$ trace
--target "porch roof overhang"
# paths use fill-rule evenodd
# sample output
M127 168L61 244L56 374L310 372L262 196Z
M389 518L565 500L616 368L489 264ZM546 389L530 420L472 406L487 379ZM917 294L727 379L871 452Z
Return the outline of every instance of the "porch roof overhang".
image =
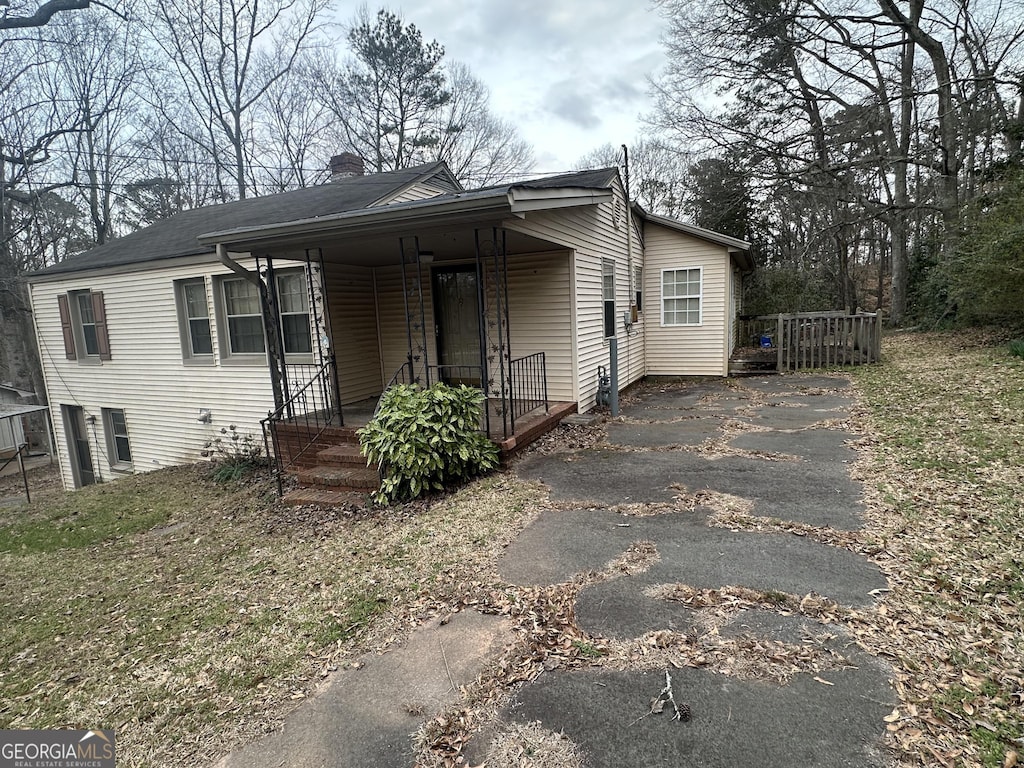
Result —
M425 228L448 227L496 226L511 216L524 217L528 212L577 206L594 205L611 199L612 191L582 188L529 189L504 187L464 193L442 195L428 199L360 209L337 214L266 225L245 227L202 234L197 238L202 245L221 246L233 252L256 251L270 249L292 250L318 247L326 239L353 237L364 238L383 235L410 236Z

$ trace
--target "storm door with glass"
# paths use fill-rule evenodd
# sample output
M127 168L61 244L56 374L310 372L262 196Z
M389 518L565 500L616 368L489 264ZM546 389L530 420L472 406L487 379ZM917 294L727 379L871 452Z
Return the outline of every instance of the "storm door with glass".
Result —
M478 280L475 266L468 265L433 270L433 295L440 380L450 384L465 384L471 386L481 386L481 335Z

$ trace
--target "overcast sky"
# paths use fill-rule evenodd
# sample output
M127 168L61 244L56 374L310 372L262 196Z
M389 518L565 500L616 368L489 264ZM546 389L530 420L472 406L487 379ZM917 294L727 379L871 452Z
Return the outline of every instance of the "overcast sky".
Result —
M536 172L568 171L582 155L608 142L615 146L632 142L639 130L639 115L651 109L647 80L665 61L659 42L660 19L647 0L396 0L385 5L419 28L426 40L435 39L445 47L447 60L463 61L490 90L492 112L514 123L536 152ZM354 17L360 0L344 0L336 6L338 19L347 23ZM366 2L372 15L385 3Z

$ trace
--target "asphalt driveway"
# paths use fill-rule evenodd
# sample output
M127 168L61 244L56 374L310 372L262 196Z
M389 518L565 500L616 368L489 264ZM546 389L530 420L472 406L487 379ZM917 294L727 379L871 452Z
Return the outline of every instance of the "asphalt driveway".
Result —
M623 642L656 640L662 632L685 633L688 648L765 649L782 657L825 659L825 663L783 676L759 673L759 661L739 672L728 659L703 665L668 663L664 671L640 660L635 669L588 668L550 671L520 690L500 715L506 723L535 723L576 743L587 766L775 766L884 766L884 720L895 702L886 666L860 649L843 628L825 616L803 615L792 607L808 597L852 608L868 606L887 581L869 560L830 541L829 535L861 528L860 485L850 477L853 435L845 431L853 402L846 378L796 375L647 388L624 405L621 418L607 424L607 443L599 447L528 457L517 468L522 477L545 482L557 507L544 512L507 551L500 564L501 577L517 585L559 584L602 568L636 544L652 544L658 556L647 567L586 585L577 595L576 622L589 636ZM717 613L711 622L706 607L669 599L674 590L722 590L749 590L763 597ZM715 498L739 503L749 516L775 521L761 529L713 525ZM670 708L652 715L649 707L666 685L666 672L670 672L674 697L689 707L689 721L673 721Z
M459 758L467 765L638 768L658 766L793 768L883 767L885 718L895 703L887 666L861 649L836 616L870 605L887 580L849 541L861 526L861 486L849 476L856 454L847 427L853 402L844 378L796 375L648 387L625 399L621 418L608 423L595 447L528 455L514 469L524 478L542 481L550 490L550 503L507 549L497 565L503 588L553 586L572 603L565 616L571 630L596 658L579 665L553 665L516 690L491 723L476 729ZM521 642L511 622L488 612L466 611L422 627L383 655L369 654L336 673L274 733L223 758L218 767L338 766L401 768L415 763L415 731L446 708L464 706L465 687ZM555 743L570 743L581 758L539 757L509 734L521 726Z

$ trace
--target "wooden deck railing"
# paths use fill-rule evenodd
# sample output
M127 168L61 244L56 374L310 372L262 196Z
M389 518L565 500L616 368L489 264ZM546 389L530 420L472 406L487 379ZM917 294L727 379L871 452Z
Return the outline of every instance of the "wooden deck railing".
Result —
M737 344L741 347L761 347L765 353L774 352L777 370L786 371L809 368L865 364L879 362L881 351L881 320L877 313L813 312L739 318L737 325Z

